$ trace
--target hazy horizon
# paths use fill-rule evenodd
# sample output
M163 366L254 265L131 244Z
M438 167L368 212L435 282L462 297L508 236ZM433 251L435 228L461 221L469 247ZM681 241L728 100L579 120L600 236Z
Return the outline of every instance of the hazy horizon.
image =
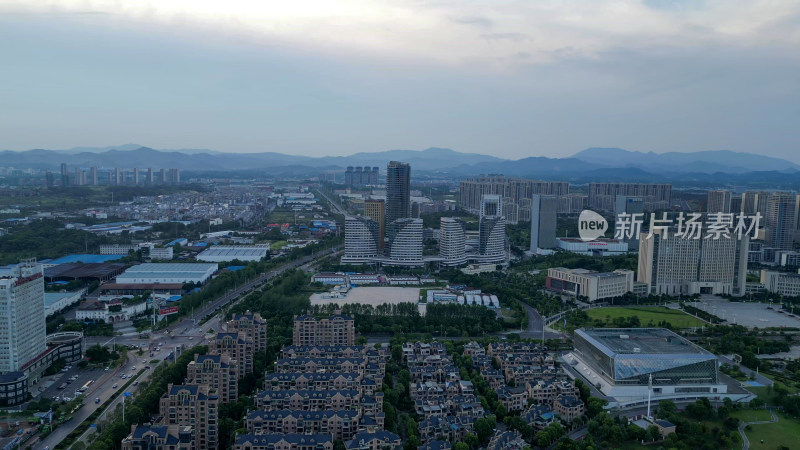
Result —
M272 152L312 156L343 156L361 152L437 147L514 159L532 156L567 157L589 147L616 147L645 152L689 152L724 149L795 160L800 144L800 3L788 1L719 2L708 0L481 2L350 1L269 2L180 0L152 2L127 0L35 2L0 0L0 56L6 64L0 75L0 148L21 151L38 148L63 149L131 142L158 149L206 148L217 152Z

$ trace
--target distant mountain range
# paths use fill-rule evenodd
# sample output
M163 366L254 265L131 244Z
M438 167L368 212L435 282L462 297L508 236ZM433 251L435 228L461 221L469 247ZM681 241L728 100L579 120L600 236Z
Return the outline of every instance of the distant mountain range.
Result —
M329 170L341 170L348 166L377 166L383 168L389 160L397 160L410 163L415 173L461 176L495 173L513 176L579 181L594 179L612 181L658 181L675 180L736 183L747 174L758 173L758 179L795 182L800 166L787 160L753 154L722 150L687 153L670 152L661 154L630 151L618 148L590 148L564 158L530 157L517 160L504 159L489 155L459 152L444 148L430 148L422 151L406 150L393 150L354 154L349 156L309 157L270 152L258 153L225 153L202 149L158 150L134 144L100 148L82 147L64 150L1 151L0 158L3 166L57 170L60 163L67 163L70 168L96 166L103 168L121 167L160 168L178 167L185 171L206 172L242 170L281 174L312 174Z

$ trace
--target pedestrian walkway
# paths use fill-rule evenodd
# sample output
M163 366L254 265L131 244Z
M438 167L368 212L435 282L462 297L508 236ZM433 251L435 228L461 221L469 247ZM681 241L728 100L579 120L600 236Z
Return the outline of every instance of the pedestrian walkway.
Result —
M742 438L743 442L742 450L749 450L750 444L745 432L745 427L749 425L757 425L764 424L777 423L778 419L773 409L769 409L772 416L772 419L768 421L740 422L739 427L739 432Z

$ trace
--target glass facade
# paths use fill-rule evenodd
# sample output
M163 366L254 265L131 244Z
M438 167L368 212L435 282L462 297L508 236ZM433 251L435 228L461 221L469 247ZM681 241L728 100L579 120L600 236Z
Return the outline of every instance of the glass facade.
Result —
M616 385L647 385L652 374L654 385L694 384L709 384L718 382L717 360L714 355L697 347L675 334L662 329L648 329L626 330L606 329L600 330L584 329L575 331L574 342L576 351L581 355L584 362L610 383ZM624 342L627 348L613 348L611 336ZM665 351L652 351L659 346L663 346ZM643 345L638 348L633 345Z

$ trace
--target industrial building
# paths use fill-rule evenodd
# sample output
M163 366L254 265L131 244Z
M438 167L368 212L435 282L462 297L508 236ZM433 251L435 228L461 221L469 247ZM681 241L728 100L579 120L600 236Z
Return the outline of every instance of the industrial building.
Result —
M146 263L131 267L116 278L116 284L143 284L166 283L187 283L204 284L218 269L218 265L213 263Z
M244 261L259 261L268 255L270 248L268 244L260 244L258 245L246 246L242 245L230 246L219 245L210 247L197 255L196 259L200 261L211 262L227 262L235 260Z
M608 328L602 329L584 328L575 331L574 338L575 351L564 359L602 393L614 399L620 405L633 405L645 403L648 397L648 386L652 384L652 398L654 404L661 400L690 400L705 397L712 399L720 399L733 394L728 394L728 386L719 379L718 362L716 356L667 329L657 328L618 329Z

